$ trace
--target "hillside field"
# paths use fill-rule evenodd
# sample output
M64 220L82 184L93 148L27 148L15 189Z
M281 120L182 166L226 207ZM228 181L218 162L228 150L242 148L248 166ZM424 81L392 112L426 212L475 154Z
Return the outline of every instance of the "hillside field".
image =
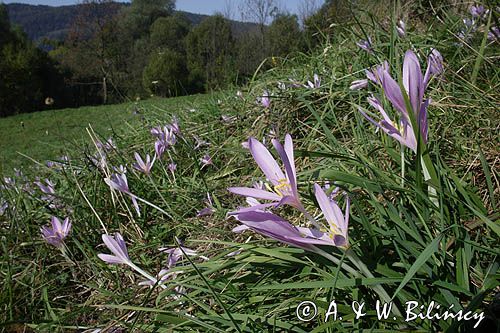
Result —
M141 123L144 116L149 117L153 116L164 119L174 113L185 113L196 107L203 109L206 103L217 97L210 95L193 95L183 97L163 99L159 98L142 101L113 105L83 107L76 109L64 109L23 114L6 118L0 118L0 173L7 175L12 174L14 168L21 168L31 165L35 162L45 165L46 161L56 160L71 151L79 151L91 141L85 128L91 127L95 133L105 140L109 137L122 136L131 131L135 131Z
M479 7L470 12L441 12L433 22L376 21L373 15L351 26L338 25L313 52L273 58L245 86L211 95L149 100L114 105L28 114L0 119L0 150L4 177L0 181L0 331L113 333L128 332L496 332L500 329L500 194L499 39L491 35L492 21L500 9L482 10L471 36L458 36L465 19L477 14ZM381 303L389 307L385 316L380 313Z

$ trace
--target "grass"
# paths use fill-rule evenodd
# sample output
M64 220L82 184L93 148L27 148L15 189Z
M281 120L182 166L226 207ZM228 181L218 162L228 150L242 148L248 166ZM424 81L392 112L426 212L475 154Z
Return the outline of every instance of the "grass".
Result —
M208 95L195 95L184 97L165 99L154 98L147 100L114 105L83 107L76 109L65 109L39 112L19 115L1 119L0 124L0 172L4 174L12 174L12 168L27 167L33 163L30 158L42 163L48 160L57 160L68 152L78 150L78 146L92 143L86 131L89 126L104 139L125 135L130 129L141 125L142 115L156 114L160 120L168 110L174 110L179 113L187 112L196 105L200 105L215 97Z
M440 16L441 22L428 22L429 31L409 31L405 39L396 38L393 31L374 22L363 28L373 33L374 54L367 54L355 47L357 28L340 29L316 51L280 61L242 89L243 99L231 92L181 99L144 101L142 121L117 127L113 137L117 148L103 150L90 143L108 136L105 125L86 139L87 145L69 149L70 161L55 168L34 168L28 176L16 176L14 185L5 184L0 193L0 206L5 199L9 206L0 217L0 272L3 283L0 296L0 327L8 331L18 329L55 332L100 329L109 333L117 329L145 332L246 332L427 331L472 332L476 322L450 318L405 321L404 312L407 301L417 301L424 306L434 301L442 307L485 314L478 331L498 331L499 255L500 226L498 216L498 88L497 43L483 44L482 33L458 48L455 35L461 16ZM315 198L312 184L328 182L350 198L349 249L323 245L320 251L310 251L281 244L251 231L236 234L231 230L240 224L226 214L245 203L243 199L226 191L229 186L249 186L265 177L242 144L250 135L270 145L272 137L282 141L286 133L293 135L299 194L305 209L321 223L325 223ZM446 69L442 77L433 79L424 95L433 101L429 107L429 140L425 148L414 153L372 126L357 109L372 110L365 98L377 94L392 117L397 114L375 84L362 91L349 91L350 82L364 77L364 69L390 59L391 75L400 78L404 52L413 48L425 68L426 56L434 46L443 54ZM144 278L126 265L107 265L96 254L110 252L102 243L101 234L116 232L123 234L131 261L153 276L168 265L168 256L158 248L178 248L179 242L208 258L184 256L170 272L176 273L162 288L137 285ZM133 152L153 154L155 141L149 128L171 122L177 115L182 134L161 160L157 160L149 176L132 169ZM62 252L44 242L39 230L52 216L69 217L74 225ZM130 191L142 199L138 217L129 195L111 190L104 180L118 165L126 165ZM285 205L272 211L296 226L309 226L304 214ZM319 315L307 323L297 318L296 309L302 301L314 301ZM33 183L34 175L54 181L55 195L48 200ZM378 319L374 306L388 295L396 309L387 319ZM319 89L309 89L301 86L317 72L323 81ZM265 109L254 101L267 89L271 94L271 108ZM365 303L366 316L356 319L350 305L354 302ZM341 320L325 319L332 300L336 300ZM434 178L426 181L422 169L421 157L435 170ZM281 90L277 82L289 82L289 78L301 84ZM202 167L200 160L208 153L214 164ZM211 206L213 215L197 216L198 211ZM100 166L90 157L104 155L106 163ZM335 197L342 209L345 205L344 194ZM167 167L172 161L178 165L174 174ZM224 121L222 116L233 116L232 121ZM168 107L165 103L179 103L177 107Z

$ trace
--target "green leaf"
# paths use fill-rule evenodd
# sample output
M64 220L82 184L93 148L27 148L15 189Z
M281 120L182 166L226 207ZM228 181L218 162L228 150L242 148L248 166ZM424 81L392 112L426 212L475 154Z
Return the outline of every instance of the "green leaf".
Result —
M386 284L394 284L402 281L402 278L361 278L343 279L339 278L339 279L326 280L318 281L311 281L292 283L282 283L273 285L269 285L259 286L251 288L253 290L275 290L304 289L327 288L344 288L362 286L368 286Z
M473 294L469 291L455 284L451 284L451 283L439 280L433 282L433 285L445 288L452 291L456 291L464 294L468 296L473 296Z
M439 243L444 234L441 234L433 240L424 250L410 268L399 286L396 290L392 298L394 299L397 295L401 289L403 289L405 285L409 282L418 271L435 252L437 252Z

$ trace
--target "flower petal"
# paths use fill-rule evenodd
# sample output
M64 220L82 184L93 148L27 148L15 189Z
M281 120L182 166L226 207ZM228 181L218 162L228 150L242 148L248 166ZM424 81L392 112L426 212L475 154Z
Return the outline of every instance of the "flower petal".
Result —
M381 80L383 89L386 96L396 109L398 111L403 115L407 117L407 112L404 99L399 85L390 75L387 71L383 71Z
M285 176L274 158L265 146L253 137L252 136L249 140L249 148L253 157L258 165L266 176L273 184L273 185L277 185L281 179L285 179Z
M252 197L266 200L279 201L281 200L281 198L278 194L269 191L246 187L231 187L227 189L229 192L240 195Z
M103 254L98 254L98 256L99 258L107 263L112 264L126 264L126 261L118 257L113 255Z
M410 50L406 52L404 61L403 66L403 84L410 100L410 103L415 114L419 113L424 91L423 80L422 74L419 62L417 57L413 51Z

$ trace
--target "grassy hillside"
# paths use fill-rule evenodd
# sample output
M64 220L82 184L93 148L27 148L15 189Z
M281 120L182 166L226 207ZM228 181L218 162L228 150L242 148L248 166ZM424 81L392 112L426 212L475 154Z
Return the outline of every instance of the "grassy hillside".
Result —
M487 40L491 16L478 17L475 32L466 39L458 38L458 30L469 13L439 17L422 31L407 21L404 36L388 21L341 27L313 53L272 59L273 68L257 75L240 93L224 92L217 96L140 102L143 121L131 114L135 106L90 108L100 135L89 132L86 148L65 145L69 159L55 165L3 180L0 196L0 272L2 284L0 298L0 321L7 330L114 332L338 332L350 331L491 332L498 331L500 231L498 204L500 198L498 166L498 102L499 91L498 40ZM468 317L429 318L407 317L433 304L440 304L431 313L469 313ZM392 304L385 319L377 315L376 306L382 302ZM67 124L63 113L39 113L47 130L47 114ZM156 157L149 167L137 162L135 155ZM364 303L364 315L357 318L351 305ZM70 230L56 223L55 216L72 222ZM17 126L21 118L0 119ZM411 302L418 302L419 306L408 313ZM84 127L89 117L75 124ZM103 143L111 135L113 146ZM371 45L359 41L370 37Z
M11 117L0 119L0 172L7 175L13 173L13 168L22 168L33 164L33 160L42 164L52 160L56 160L72 151L80 151L91 142L86 129L90 126L100 138L105 140L109 137L121 137L143 125L144 118L155 116L159 119L164 119L173 112L182 114L195 107L203 109L203 105L212 100L216 96L204 95L193 95L184 97L165 99L157 99L106 106L84 107L76 109L66 109L23 114Z

